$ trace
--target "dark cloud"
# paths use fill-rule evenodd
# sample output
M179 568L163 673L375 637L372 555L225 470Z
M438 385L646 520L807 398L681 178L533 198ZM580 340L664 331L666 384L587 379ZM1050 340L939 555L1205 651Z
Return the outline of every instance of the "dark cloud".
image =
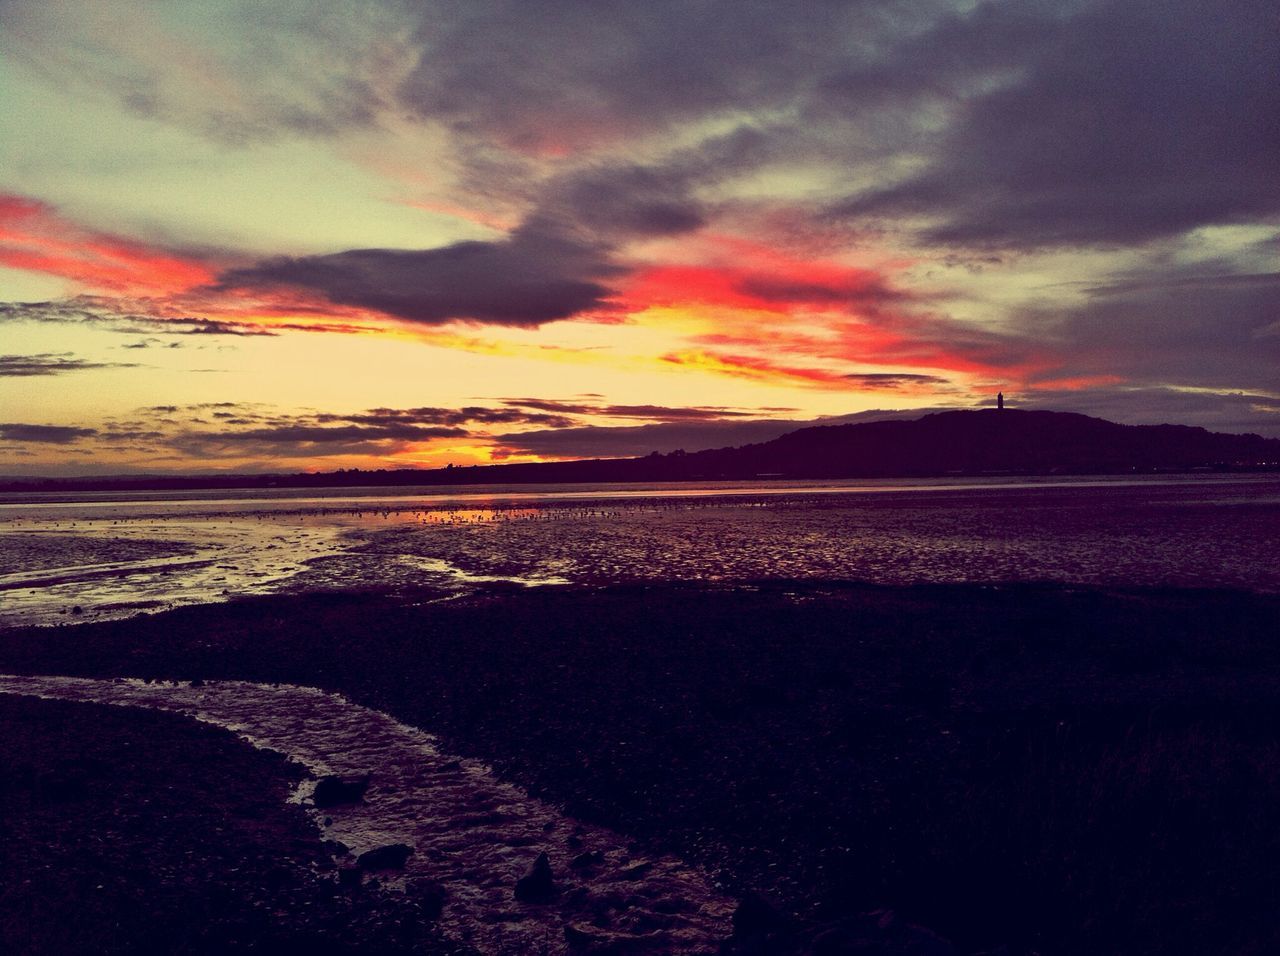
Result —
M995 40L1011 30L1029 37L1006 62L1013 79L962 97L957 120L936 145L926 170L895 186L861 195L841 207L843 213L855 216L916 214L943 220L926 237L940 243L1008 245L1115 244L1139 242L1208 224L1260 221L1280 211L1280 179L1273 170L1280 151L1280 98L1275 6L1271 0L1241 0L1223 8L1193 0L1110 0L1082 5L1076 16L1042 16L1038 37L1027 27L1025 8L1016 3L982 3L969 17L942 20L930 40L942 79L958 68L954 54L981 42L973 27Z
M404 105L425 119L445 122L461 134L491 139L521 150L551 153L665 131L673 125L736 111L762 111L789 107L821 74L865 57L887 36L894 36L945 4L931 2L823 3L781 11L773 0L730 0L692 4L678 0L652 0L641 5L624 0L603 0L587 9L568 0L530 4L518 0L460 1L436 5L423 19L419 42L429 51L400 89Z
M124 344L121 348L131 350L142 350L152 348L157 348L178 349L183 347L183 343L176 341L167 343L155 338L147 338L131 343Z
M795 411L789 408L738 409L714 406L668 406L647 404L639 405L608 404L597 402L565 401L531 398L508 398L502 400L506 405L568 414L669 421L712 420L758 417L764 412Z
M130 300L115 300L100 296L79 296L63 300L24 302L0 302L0 321L93 325L110 331L136 335L141 334L240 336L271 336L279 334L271 328L252 323L189 316L175 317L149 314L129 308ZM139 342L125 347L132 348L146 347Z
M851 373L843 377L869 389L896 389L906 386L939 385L950 385L949 379L923 374L895 373Z
M226 443L313 444L396 441L420 441L444 437L464 437L467 433L464 429L444 427L429 427L408 423L394 423L371 426L353 424L332 426L300 424L189 434L183 437L190 439L210 439Z
M692 197L691 188L704 172L679 159L670 159L661 165L647 166L634 164L594 165L554 179L542 190L539 208L530 219L529 228L558 228L557 224L567 223L607 242L622 238L673 235L695 230L706 222L705 206Z
M360 413L342 415L327 413L317 415L316 420L321 422L344 421L373 426L406 424L459 426L472 423L485 425L502 424L533 424L554 427L570 424L571 420L561 415L528 412L513 408L494 408L482 406L466 406L459 408L424 407L404 409L379 408Z
M166 437L166 433L154 429L134 428L124 428L111 426L104 429L98 433L98 440L114 443L119 442L138 442L147 443L159 441Z
M256 324L204 318L161 319L139 321L136 316L132 321L145 327L149 322L155 330L175 335L207 335L253 337L275 336L279 333L273 329Z
M31 355L0 355L0 377L22 377L55 375L75 371L116 368L135 368L140 366L132 363L103 363L72 357L70 353L42 353Z
M538 409L550 412L556 412L568 414L592 414L599 406L597 402L565 401L534 398L529 398L513 398L501 399L505 404L518 407ZM592 396L597 398L602 396Z
M1063 373L1088 376L1109 375L1140 383L1270 392L1280 392L1280 273L1202 275L1198 268L1159 267L1092 288L1085 304L1060 313L1023 317L1027 329L1039 328L1063 365L1051 377Z
M595 414L613 417L653 419L670 421L731 419L754 416L754 412L714 407L676 407L653 405L607 405L601 407Z
M0 423L0 439L17 442L57 444L62 445L96 435L96 429L75 427L20 423Z
M329 255L277 259L223 274L222 288L288 286L318 293L332 303L374 310L414 322L434 324L460 319L504 325L531 326L569 317L602 305L609 290L598 281L616 272L605 251L552 232L523 228L504 240L491 242L469 241L429 250L377 249L352 250Z
M910 299L905 292L891 287L884 276L856 273L846 282L805 282L767 276L749 276L736 283L739 292L758 298L784 303L829 304L857 305L874 309L882 304Z

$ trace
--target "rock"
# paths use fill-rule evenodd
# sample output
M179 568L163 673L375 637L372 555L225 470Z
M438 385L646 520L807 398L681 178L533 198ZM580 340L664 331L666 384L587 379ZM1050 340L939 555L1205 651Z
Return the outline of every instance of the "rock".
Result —
M618 872L618 879L630 881L635 881L644 877L652 867L652 863L648 862L641 862L622 870Z
M558 893L547 854L543 852L538 857L526 875L517 881L514 894L516 900L527 903L542 904L551 902Z
M580 952L598 948L605 942L607 937L590 927L566 923L564 929L565 940L570 950Z
M362 870L374 870L403 869L408 859L414 852L414 848L402 843L381 846L360 854L355 861Z
M672 952L673 941L668 934L654 933L635 935L607 931L587 924L577 923L566 923L564 929L565 940L570 953L598 956L638 956Z
M349 804L361 801L370 784L371 774L364 774L359 776L343 777L334 775L321 778L317 784L313 794L314 805L318 808L326 808L343 804Z
M573 869L582 869L591 867L602 864L605 858L602 852L598 851L588 851L576 855L570 862L569 866Z
M361 885L363 877L363 873L359 867L354 865L344 865L338 869L338 885L344 889L351 890L358 889Z
M425 918L432 921L438 920L443 910L448 894L443 884L431 879L419 879L410 881L406 891L418 903Z

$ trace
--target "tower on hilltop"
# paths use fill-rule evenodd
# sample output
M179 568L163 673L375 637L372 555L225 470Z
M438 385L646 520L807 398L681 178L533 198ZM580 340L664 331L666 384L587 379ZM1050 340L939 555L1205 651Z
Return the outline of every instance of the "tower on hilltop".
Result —
M1002 392L998 392L997 399L997 410L1003 410L1004 406L1004 397Z

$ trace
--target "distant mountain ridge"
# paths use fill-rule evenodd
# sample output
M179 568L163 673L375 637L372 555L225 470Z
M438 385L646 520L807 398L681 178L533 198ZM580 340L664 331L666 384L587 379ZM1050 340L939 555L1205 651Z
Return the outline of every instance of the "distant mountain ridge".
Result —
M315 474L36 479L2 483L0 491L132 490L202 488L329 487L582 482L909 477L997 474L1108 474L1162 471L1280 469L1280 439L1216 433L1198 427L1175 425L1131 426L1074 413L1007 409L938 412L920 418L806 427L767 442L687 453L681 451L631 458L459 467L428 470L341 471Z

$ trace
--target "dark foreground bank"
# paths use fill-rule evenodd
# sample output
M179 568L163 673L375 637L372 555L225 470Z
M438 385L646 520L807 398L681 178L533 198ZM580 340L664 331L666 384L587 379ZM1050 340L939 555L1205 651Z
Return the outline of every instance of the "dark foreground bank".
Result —
M304 771L277 754L250 749L232 734L184 718L131 709L0 695L0 801L0 841L4 862L0 879L0 947L5 953L24 954L306 953L351 956L460 952L438 939L432 912L407 894L338 891L326 870L332 866L302 808L284 802Z
M767 584L753 589L688 586L500 591L459 602L415 608L371 597L277 598L190 609L124 622L0 634L0 671L290 681L334 689L439 734L449 750L483 758L539 796L705 866L736 892L759 891L776 900L791 922L796 948L853 952L856 915L882 906L929 926L968 952L1262 953L1280 950L1280 598L1223 592L1108 592L1033 586L904 588Z

